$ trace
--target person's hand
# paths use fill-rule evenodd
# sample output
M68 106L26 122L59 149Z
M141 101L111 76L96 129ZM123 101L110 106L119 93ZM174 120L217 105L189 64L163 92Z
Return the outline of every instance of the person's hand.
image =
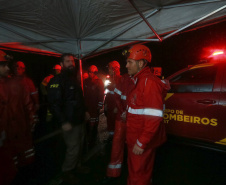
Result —
M63 132L64 131L69 131L73 128L72 127L71 123L68 122L62 125Z
M90 119L90 115L89 112L85 112L85 121L88 121Z
M123 112L121 115L122 121L125 122L126 122L126 112Z
M118 109L116 108L114 108L113 112L116 114L118 111Z
M144 149L140 148L136 143L133 148L133 153L136 155L141 155L144 151Z
M99 110L99 114L100 114L104 113L104 109L103 108Z

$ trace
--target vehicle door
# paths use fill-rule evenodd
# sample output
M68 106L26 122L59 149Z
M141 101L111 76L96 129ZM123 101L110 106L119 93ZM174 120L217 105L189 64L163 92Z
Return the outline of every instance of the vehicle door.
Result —
M192 67L185 71L175 76L171 76L169 80L171 85L171 89L166 98L166 104L165 108L164 121L166 124L168 133L178 136L186 137L188 138L199 139L211 142L216 141L218 138L217 133L222 132L220 129L221 123L219 123L220 111L219 101L220 95L220 88L219 88L222 78L222 74L220 74L217 65L209 64L205 64Z
M216 142L218 144L226 145L226 64L225 64L221 66L220 69L221 72L223 77L222 83L220 88L221 88L220 98L219 103L219 116L218 120L219 124L219 133L218 131L217 136L218 136Z

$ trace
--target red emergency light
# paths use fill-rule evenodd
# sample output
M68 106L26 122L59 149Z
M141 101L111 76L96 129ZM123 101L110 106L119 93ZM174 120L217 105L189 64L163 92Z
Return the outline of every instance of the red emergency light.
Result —
M216 51L211 55L214 56L220 55L225 53L222 51Z

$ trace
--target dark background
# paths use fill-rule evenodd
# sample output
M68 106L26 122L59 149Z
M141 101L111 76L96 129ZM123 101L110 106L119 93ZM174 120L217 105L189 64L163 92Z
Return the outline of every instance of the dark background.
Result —
M151 49L152 55L152 67L162 67L163 71L163 76L167 77L178 70L179 70L193 64L197 64L206 52L211 49L218 48L226 48L226 21L223 22L188 32L181 33L165 40L162 43L156 42L147 43L146 45ZM59 62L59 58L55 57L29 53L15 52L16 51L4 50L8 54L13 55L15 61L22 60L25 64L27 69L26 71L27 75L31 77L36 85L38 87L43 78L49 74L53 65ZM119 61L121 65L121 73L123 74L127 72L125 66L126 65L124 56L122 55L122 51L126 48L123 48L94 57L83 61L83 67L85 71L92 64L96 65L101 73L107 74L107 67L108 62L115 60Z

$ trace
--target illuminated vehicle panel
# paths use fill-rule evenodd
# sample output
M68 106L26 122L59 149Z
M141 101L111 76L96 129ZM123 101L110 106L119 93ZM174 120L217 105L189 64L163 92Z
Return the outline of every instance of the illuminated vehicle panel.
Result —
M174 74L167 78L170 81L171 89L166 98L166 103L165 107L164 120L168 133L177 136L188 138L195 139L212 143L226 145L226 120L225 122L226 114L226 59L225 62L217 63L209 63L196 65L182 70Z

